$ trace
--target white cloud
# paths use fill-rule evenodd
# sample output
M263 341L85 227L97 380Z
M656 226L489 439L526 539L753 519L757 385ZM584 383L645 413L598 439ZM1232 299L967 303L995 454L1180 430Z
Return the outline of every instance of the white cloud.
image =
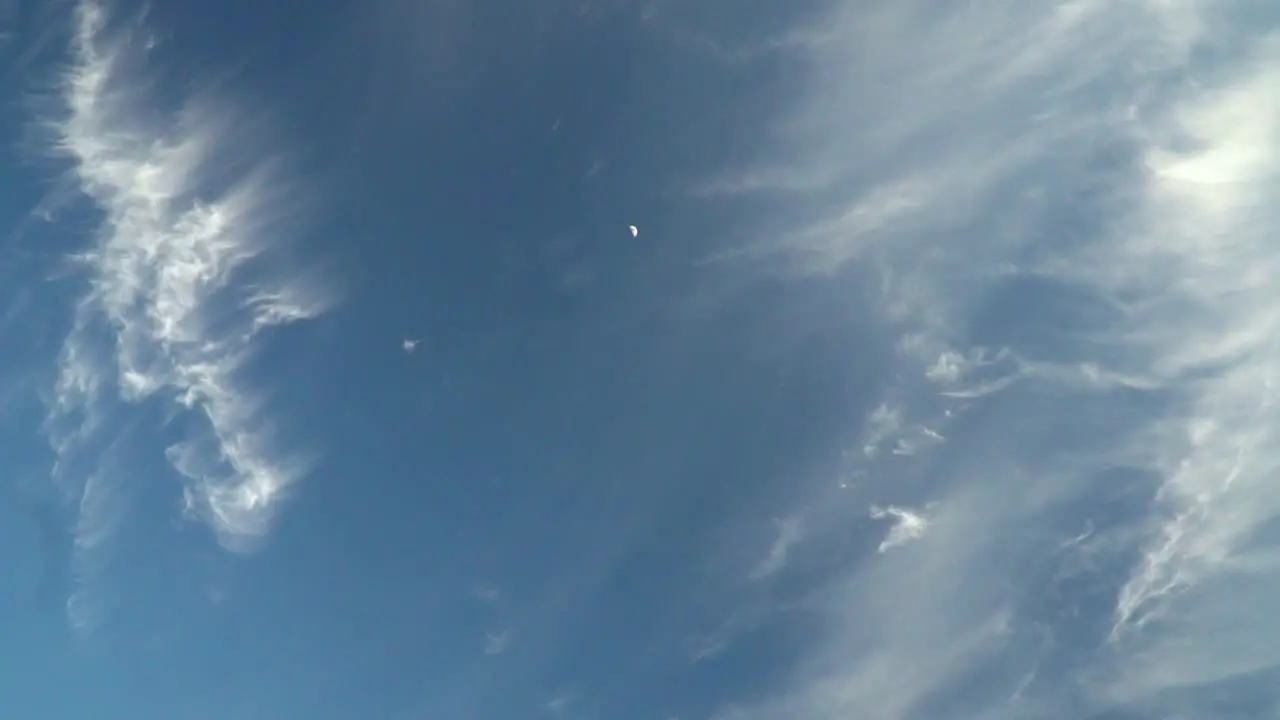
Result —
M800 519L795 517L776 521L777 531L776 536L766 555L751 573L750 578L757 581L766 579L774 575L784 567L794 546L803 539L803 527Z
M249 549L264 536L283 499L308 468L306 460L278 453L262 403L244 374L264 330L317 316L331 305L334 297L318 279L306 272L272 281L259 261L271 257L287 227L282 221L298 208L280 164L244 128L256 125L213 96L197 95L170 115L145 93L145 41L113 29L104 5L88 0L75 5L70 60L61 83L62 113L48 123L57 153L71 163L70 176L102 215L91 245L77 259L89 283L60 356L58 382L50 400L48 428L64 476L75 475L70 462L91 462L109 415L113 431L130 406L159 401L201 420L204 429L165 453L185 481L187 511L209 524L226 548ZM82 515L81 542L100 541L101 530ZM122 477L102 480L109 485L132 482Z
M878 547L878 552L882 553L894 548L923 537L928 527L928 520L918 512L894 506L882 508L878 506L872 506L869 511L871 519L885 519L892 518L893 522L889 531Z
M571 690L565 690L556 695L545 703L543 707L544 714L546 714L557 717L562 717L568 714L573 708L577 700L577 694Z
M1267 622L1263 608L1280 580L1280 558L1273 528L1280 514L1274 486L1280 461L1275 451L1280 422L1275 403L1280 297L1274 278L1280 266L1275 240L1280 223L1273 201L1280 182L1280 32L1262 40L1245 41L1229 65L1209 72L1199 88L1181 93L1171 105L1166 132L1185 135L1181 148L1154 143L1147 154L1148 177L1137 229L1112 246L1095 280L1114 292L1132 293L1131 320L1122 327L1123 336L1148 363L1153 376L1178 397L1178 408L1153 421L1135 453L1163 477L1160 501L1167 515L1136 572L1121 591L1116 611L1116 637L1141 648L1141 661L1128 665L1126 694L1158 690L1280 667L1280 624ZM1162 628L1125 637L1162 615ZM1146 273L1112 263L1147 265Z
M502 600L502 595L500 590L491 586L481 586L476 588L472 591L472 595L478 600L483 603L490 606L497 606Z
M506 650L512 637L512 633L509 629L500 633L487 633L485 642L484 651L485 654L491 656L500 654Z
M1280 626L1268 611L1280 582L1280 464L1275 369L1280 361L1280 210L1280 16L1247 3L981 0L959 4L831 0L822 43L788 47L809 73L756 160L706 185L751 205L767 194L788 224L751 219L763 231L744 250L721 253L711 267L734 273L784 263L819 288L833 276L880 281L876 315L898 338L890 383L858 438L860 493L939 501L926 519L900 506L873 509L873 516L896 520L880 550L928 533L910 552L863 555L834 572L814 595L827 629L775 696L724 713L743 718L933 717L1078 717L1126 703L1198 714L1198 688L1280 668ZM841 531L832 520L806 527L807 538ZM1236 689L1280 701L1269 684Z

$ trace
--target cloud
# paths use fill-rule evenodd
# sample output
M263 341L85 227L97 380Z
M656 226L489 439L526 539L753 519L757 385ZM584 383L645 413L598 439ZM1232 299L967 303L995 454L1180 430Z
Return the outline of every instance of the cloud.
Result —
M58 474L67 486L83 488L84 502L96 506L134 480L118 476L81 480L104 444L120 441L120 421L150 404L190 418L196 430L163 454L184 478L186 512L208 524L226 548L249 550L265 535L283 500L310 466L306 459L278 451L264 403L245 374L256 349L272 328L316 317L332 305L336 297L313 271L283 272L282 244L300 207L283 163L248 129L261 127L215 96L195 94L172 114L145 92L148 42L114 26L103 4L87 0L74 6L69 63L60 82L61 111L46 124L56 154L70 163L70 177L99 214L91 245L75 258L88 287L76 307L73 326L62 347L46 428L59 458ZM101 543L107 529L82 512L77 543Z
M485 655L491 656L500 654L506 650L512 637L512 631L508 630L499 633L487 633L485 643L484 651Z
M878 552L882 553L894 548L923 537L928 526L928 521L924 516L912 510L891 506L884 508L877 506L872 506L869 511L871 519L882 519L893 518L893 523L885 538L878 546Z
M863 553L834 567L810 598L825 629L769 698L725 706L724 718L1082 717L1103 711L1179 712L1202 718L1224 682L1238 695L1280 703L1268 674L1280 671L1280 627L1267 610L1280 582L1276 388L1280 330L1280 211L1274 209L1280 174L1280 16L1245 3L1071 0L1037 3L985 0L941 8L929 2L826 2L820 43L770 45L770 54L795 57L806 73L754 159L711 180L697 194L773 210L750 218L760 234L704 266L718 272L774 276L781 265L797 283L836 288L830 279L876 284L874 304L853 311L874 314L897 361L855 440L856 494L906 499L871 514L896 521L879 550L918 538L907 553ZM847 518L832 511L806 527L806 538L846 537ZM927 499L937 501L926 521L912 510ZM811 499L815 509L831 502L823 489ZM817 36L802 28L784 37Z
M756 581L767 579L781 570L785 565L793 547L803 540L803 527L799 517L776 521L777 533L774 541L766 555L751 573L750 578Z
M1280 653L1267 647L1280 639L1280 625L1267 621L1262 610L1280 578L1274 527L1280 512L1272 487L1280 461L1274 450L1280 419L1275 408L1279 292L1267 277L1280 268L1273 240L1280 223L1270 199L1280 187L1280 76L1280 31L1266 38L1245 40L1229 65L1208 72L1199 89L1178 93L1162 131L1183 135L1185 145L1152 144L1145 157L1149 174L1135 230L1096 261L1146 264L1150 270L1089 265L1102 274L1092 280L1112 292L1132 293L1129 319L1118 333L1147 361L1152 376L1177 396L1178 407L1151 422L1141 446L1132 451L1163 477L1160 500L1165 514L1136 571L1119 593L1113 637L1140 647L1142 661L1129 665L1127 693L1146 693L1280 667ZM1143 632L1155 619L1162 619L1161 628Z
M572 714L579 700L577 692L573 690L563 690L557 694L543 705L543 714L558 717L564 717Z

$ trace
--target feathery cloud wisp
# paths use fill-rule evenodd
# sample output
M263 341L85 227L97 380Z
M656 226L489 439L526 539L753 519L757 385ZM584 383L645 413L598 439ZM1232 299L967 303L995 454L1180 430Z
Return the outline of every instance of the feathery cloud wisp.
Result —
M777 534L767 554L751 572L750 578L757 581L766 579L774 575L782 569L786 564L793 547L803 539L803 526L800 518L789 518L776 521Z
M892 518L893 522L889 531L878 547L878 551L882 553L894 548L923 537L928 527L928 521L924 516L911 510L892 506L882 508L878 506L872 506L869 511L871 519L883 519Z
M809 73L755 165L726 174L701 190L752 201L762 194L799 208L783 226L753 217L767 231L744 252L720 254L714 266L749 273L753 263L787 264L802 281L848 274L880 281L877 316L898 337L896 374L865 428L858 476L869 494L885 489L938 500L925 541L911 552L866 556L832 574L816 597L828 628L774 699L738 707L725 717L931 717L1080 716L1124 706L1197 712L1198 689L1280 669L1280 627L1267 610L1280 582L1280 494L1274 492L1280 434L1274 394L1280 354L1279 215L1271 201L1280 184L1280 16L1244 2L979 1L941 8L931 3L830 1L821 41L787 46ZM1246 690L1276 702L1272 683Z
M264 330L319 315L333 299L324 286L287 277L274 284L256 262L270 256L292 208L280 163L239 153L253 146L233 106L199 95L171 114L144 93L146 44L135 45L126 29L114 29L104 5L86 0L75 6L69 66L61 84L63 112L49 123L57 153L71 162L71 177L101 214L92 245L76 259L88 278L88 290L76 308L74 326L63 347L47 427L59 457L60 474L71 475L74 458L92 456L101 444L106 419L144 402L160 402L198 419L204 428L164 453L184 479L187 511L208 523L226 548L248 549L265 534L282 498L307 469L307 463L278 453L261 402L244 373ZM82 541L98 538L101 528L92 513L80 518ZM128 478L109 478L101 483L128 483Z

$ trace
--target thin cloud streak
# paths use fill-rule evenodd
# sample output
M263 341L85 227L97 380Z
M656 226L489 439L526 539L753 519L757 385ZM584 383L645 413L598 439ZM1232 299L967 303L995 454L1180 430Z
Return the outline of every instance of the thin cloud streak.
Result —
M1280 427L1274 399L1280 335L1280 215L1272 202L1280 186L1280 19L1247 3L982 0L946 8L923 2L869 2L831 1L821 44L789 48L809 69L798 98L769 137L756 163L727 172L698 191L752 203L763 194L805 209L803 222L780 226L756 217L761 237L702 265L712 271L773 274L782 263L802 282L873 277L881 287L874 313L897 342L894 376L856 439L853 498L895 497L872 515L898 520L889 536L831 574L811 599L827 628L772 698L726 708L722 718L1080 717L1111 710L1204 712L1214 683L1280 672L1280 628L1268 612L1280 582L1280 494L1275 493ZM806 526L806 538L841 537L849 516L830 511ZM1260 681L1243 691L1276 703L1275 684ZM934 500L926 519L901 509ZM831 501L825 487L811 501L816 509Z
M320 279L306 272L272 281L261 261L271 257L297 203L282 191L292 185L270 153L256 153L234 108L208 96L195 96L174 114L167 114L143 92L148 44L113 26L104 5L86 0L74 7L70 63L61 82L62 112L47 123L57 154L70 162L70 176L102 215L92 245L75 259L89 283L59 357L58 379L48 403L47 432L59 459L55 475L73 495L86 489L78 524L78 547L98 546L111 531L110 523L92 508L114 505L101 498L134 481L126 477L77 480L102 445L120 439L109 435L133 407L158 403L197 419L203 427L163 453L185 480L184 501L187 514L208 524L225 548L250 550L266 535L282 501L310 467L306 459L280 453L261 399L245 377L246 365L270 328L316 317L336 300Z
M750 579L754 581L761 581L772 577L784 568L795 545L803 540L804 530L801 519L793 517L776 521L777 534L767 554L751 572Z

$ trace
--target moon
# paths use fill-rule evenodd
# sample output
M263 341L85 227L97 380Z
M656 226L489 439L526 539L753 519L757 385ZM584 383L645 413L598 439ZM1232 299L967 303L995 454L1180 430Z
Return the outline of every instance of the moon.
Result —
M637 237L639 233L637 226L633 225L629 225L629 230L632 236L633 237Z

